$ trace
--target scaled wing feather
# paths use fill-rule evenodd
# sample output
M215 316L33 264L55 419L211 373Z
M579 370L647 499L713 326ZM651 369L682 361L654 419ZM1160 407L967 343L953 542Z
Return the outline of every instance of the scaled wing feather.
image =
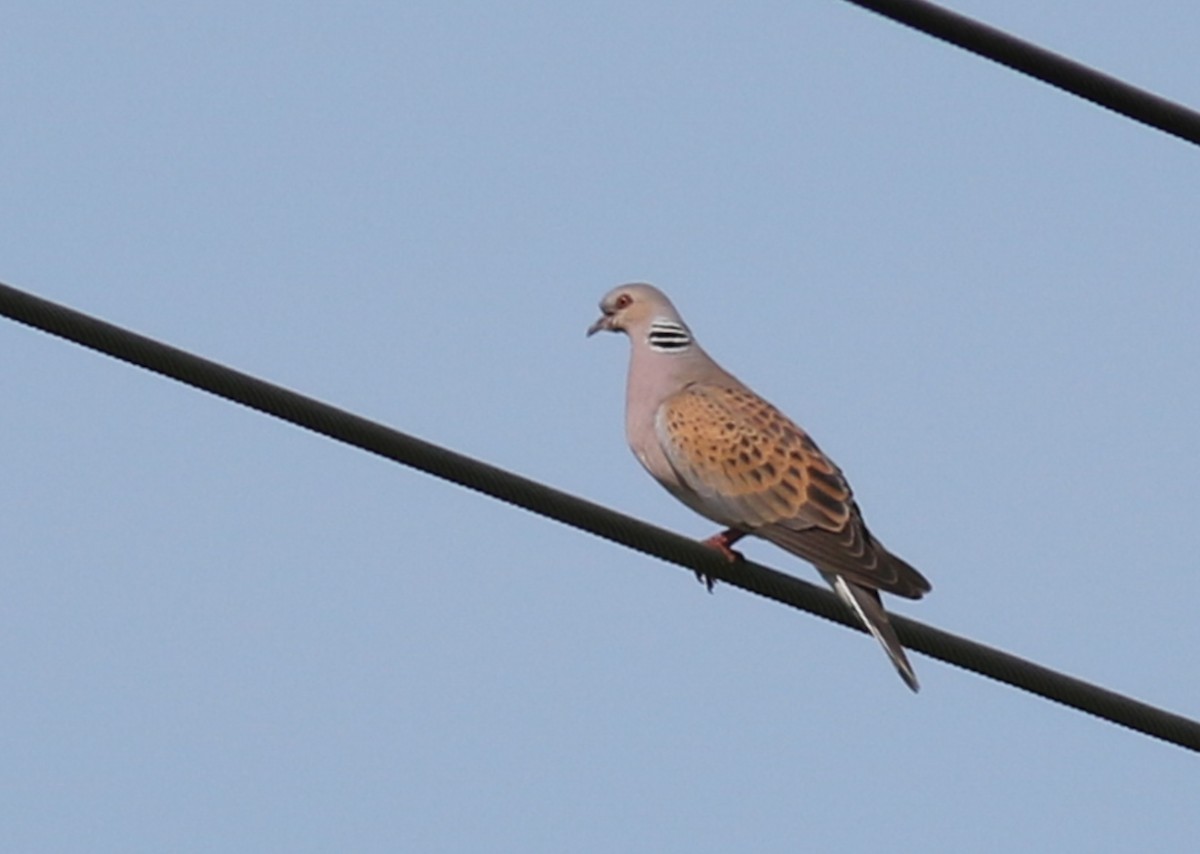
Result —
M717 521L753 533L815 564L819 569L846 575L858 583L917 599L928 590L928 582L910 566L886 551L868 532L844 475L799 426L747 388L693 383L667 399L658 410L655 425L658 440L678 479L699 498L698 508Z

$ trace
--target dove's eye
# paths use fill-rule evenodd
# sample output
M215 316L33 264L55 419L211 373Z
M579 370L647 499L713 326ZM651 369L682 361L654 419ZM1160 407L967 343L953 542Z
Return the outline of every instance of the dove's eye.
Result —
M615 301L615 307L619 310L628 307L632 302L632 298L628 293L623 293L618 295Z

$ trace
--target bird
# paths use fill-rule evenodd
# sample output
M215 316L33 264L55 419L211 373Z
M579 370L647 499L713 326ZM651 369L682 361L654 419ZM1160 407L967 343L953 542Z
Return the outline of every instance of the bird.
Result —
M755 535L811 563L880 645L907 686L916 693L920 686L881 600L880 591L916 600L931 590L931 584L918 570L886 549L870 532L843 472L796 423L714 361L700 345L669 298L652 284L632 283L613 288L599 301L601 315L587 330L588 337L602 331L626 334L631 344L626 393L626 437L632 452L650 475L684 505L726 529L703 541L733 561L742 557L730 547L744 536ZM712 592L713 578L696 573Z

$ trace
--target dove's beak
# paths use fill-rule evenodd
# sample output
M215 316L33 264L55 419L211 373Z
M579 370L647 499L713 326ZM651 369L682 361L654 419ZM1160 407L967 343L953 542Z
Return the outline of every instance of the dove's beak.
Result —
M587 330L587 336L589 337L600 331L611 331L611 327L612 315L604 314L594 322Z

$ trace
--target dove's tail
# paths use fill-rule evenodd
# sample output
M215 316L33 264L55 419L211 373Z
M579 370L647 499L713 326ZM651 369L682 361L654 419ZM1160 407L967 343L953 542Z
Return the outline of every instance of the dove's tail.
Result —
M851 583L843 575L821 572L827 581L884 649L900 676L912 691L917 692L920 688L916 676L884 608L878 591Z

